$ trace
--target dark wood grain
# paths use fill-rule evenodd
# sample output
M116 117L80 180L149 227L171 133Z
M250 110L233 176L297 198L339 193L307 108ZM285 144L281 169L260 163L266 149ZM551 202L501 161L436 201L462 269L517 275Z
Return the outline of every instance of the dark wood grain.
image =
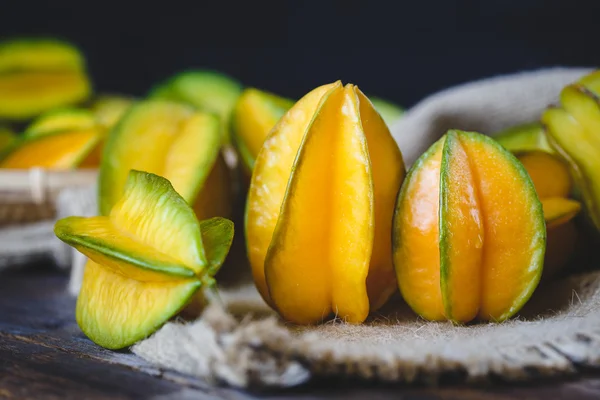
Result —
M109 351L96 346L81 333L73 318L75 301L66 292L67 277L48 268L39 267L23 271L0 274L0 399L129 399L144 398L167 399L223 399L247 400L259 398L282 399L459 399L478 399L499 400L525 398L532 399L600 399L600 373L568 381L541 381L529 385L515 386L498 385L473 388L449 385L437 388L420 388L349 382L341 380L316 381L305 387L275 392L250 393L210 384L194 377L159 369L130 353Z

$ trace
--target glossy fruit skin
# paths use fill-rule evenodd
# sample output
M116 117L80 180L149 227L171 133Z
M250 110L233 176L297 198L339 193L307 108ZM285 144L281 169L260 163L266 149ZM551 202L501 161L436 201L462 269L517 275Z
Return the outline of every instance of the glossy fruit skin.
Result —
M540 199L555 197L561 197L565 198L569 196L573 189L573 184L569 173L568 166L564 161L557 156L543 151L533 150L535 151L527 151L513 152L522 164L531 178Z
M381 306L396 289L391 261L391 243L389 235L395 196L405 173L401 155L385 124L368 99L353 85L342 86L340 81L316 88L297 102L278 122L265 141L257 157L248 196L246 212L246 240L255 282L263 298L287 320L299 324L313 324L328 318L333 313L350 323L363 322L369 312ZM332 172L324 175L324 168Z
M27 127L22 136L29 139L46 135L59 134L71 134L77 131L93 129L102 137L91 151L87 151L86 155L78 161L76 166L83 169L88 168L99 168L101 161L104 144L108 132L118 121L131 104L132 100L123 98L111 97L100 97L95 103L92 109L77 108L70 107L54 109L44 113L32 121Z
M87 158L101 142L103 134L96 127L81 129L75 129L70 131L49 133L30 136L24 135L14 140L5 148L0 156L0 168L25 169L36 167L61 170L75 168L83 164Z
M126 96L114 95L105 95L97 97L93 104L90 111L93 113L97 123L108 129L112 129L119 121L127 111L133 104L135 100L132 98Z
M494 134L493 138L500 143L503 147L512 152L541 151L552 153L554 152L550 146L545 135L544 128L539 122L533 122L535 123L524 124L512 127L503 131Z
M29 124L18 140L14 142L12 148L7 150L3 158L10 158L15 155L10 153L16 153L20 159L17 163L13 161L5 163L5 167L20 168L43 167L53 169L78 168L97 168L100 163L100 155L106 133L105 129L97 124L94 114L87 109L66 107L51 110L40 115ZM28 159L23 157L27 152L32 152ZM84 139L87 134L89 141ZM47 151L53 147L55 150Z
M292 100L281 97L271 93L252 88L247 88L241 94L236 103L231 116L231 128L232 140L241 158L244 170L246 174L251 175L255 160L262 145L269 132L276 124L279 120L294 104Z
M539 150L523 151L515 153L516 157L521 161L531 178L537 193L542 203L546 223L548 244L544 262L543 279L550 279L564 268L573 255L578 236L578 232L573 220L581 208L581 204L577 201L569 198L573 190L573 184L567 164L555 154Z
M429 320L450 320L456 323L465 323L475 319L494 321L503 321L518 312L531 295L538 284L542 271L546 234L541 204L530 179L520 162L493 140L480 134L458 131L450 131L433 145L411 168L399 194L395 213L393 237L395 266L400 290L404 298L415 312ZM522 235L516 239L512 233L516 228Z
M576 186L584 206L586 215L596 231L600 231L600 176L598 172L600 168L600 73L597 71L583 78L580 82L569 85L561 91L561 107L549 107L542 116L541 120L545 127L547 136L550 144L555 150L568 164Z
M199 111L216 114L221 120L221 132L224 144L230 142L229 125L230 115L237 100L242 91L242 85L234 79L224 74L209 70L196 69L183 72L171 77L165 82L155 87L149 94L149 98L167 100L185 103L194 107Z
M334 84L315 89L306 95L284 116L270 133L257 157L257 162L253 171L252 180L247 198L245 217L245 232L248 255L252 269L254 281L260 294L267 303L273 306L265 278L265 259L279 215L279 211L283 202L288 181L293 167L297 152L301 144L305 131L311 122L314 112L320 104L322 98L333 88ZM264 168L270 158L269 154L277 155L277 168ZM310 110L306 112L291 112L297 108ZM264 184L264 192L257 191Z
M109 133L103 152L99 178L99 199L100 213L106 216L120 196L129 170L136 169L158 174L170 180L175 188L189 204L196 208L199 218L203 219L218 216L228 216L231 211L231 188L229 171L222 160L219 121L216 116L195 111L191 106L164 100L145 100L133 104Z
M24 121L56 107L63 107L84 101L91 93L91 85L85 71L85 65L82 55L74 46L62 41L47 39L15 39L0 43L0 118L18 121Z
M27 137L33 137L60 132L64 132L72 130L92 128L96 125L96 120L92 112L86 109L70 108L61 108L48 111L41 115L31 122L23 134Z
M76 320L80 328L87 337L95 343L105 348L114 350L128 347L149 336L190 302L193 297L201 287L201 282L196 279L190 278L159 283L131 279L104 267L88 259L85 269L83 282L77 302L76 311ZM143 305L161 302L165 301L165 305L148 310ZM139 322L133 317L140 312L144 312L146 316L145 321ZM124 307L131 308L131 312L119 312ZM109 293L109 295L99 296L99 292Z
M89 217L69 217L59 220L55 226L56 236L89 257L80 294L77 302L76 319L83 332L96 343L106 348L115 349L126 347L148 336L197 297L199 288L215 285L212 277L221 266L230 248L234 232L232 223L222 218L216 218L200 222L196 218L192 209L165 178L143 172L131 171L124 191L124 195L107 216Z
M51 110L39 116L30 123L22 136L29 141L48 135L72 135L82 131L93 131L98 137L94 145L90 148L81 149L82 154L72 166L83 169L92 168L98 168L100 164L102 151L107 132L106 127L98 123L96 116L90 110L79 108L68 108L70 107Z

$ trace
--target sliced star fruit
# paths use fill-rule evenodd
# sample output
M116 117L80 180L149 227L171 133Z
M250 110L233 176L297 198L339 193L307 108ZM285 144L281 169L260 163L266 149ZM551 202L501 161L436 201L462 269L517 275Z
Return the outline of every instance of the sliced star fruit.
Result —
M107 216L89 217L70 217L59 220L55 226L55 233L58 238L75 248L89 258L76 308L76 319L81 329L92 341L106 348L117 349L129 346L151 334L190 303L201 287L210 287L214 285L213 276L222 264L230 248L234 233L232 222L221 217L199 222L190 206L173 188L169 181L157 175L133 170L129 175L122 198L118 201Z

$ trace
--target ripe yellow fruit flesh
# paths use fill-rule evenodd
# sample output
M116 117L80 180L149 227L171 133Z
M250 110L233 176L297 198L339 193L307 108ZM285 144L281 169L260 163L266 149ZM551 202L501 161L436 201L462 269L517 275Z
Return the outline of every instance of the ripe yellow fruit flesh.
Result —
M55 232L58 237L90 258L86 268L82 287L77 304L76 318L81 328L94 342L108 348L120 348L125 347L150 334L190 302L199 288L213 284L212 276L216 273L227 255L233 236L233 223L221 218L198 222L192 209L165 178L143 172L131 171L122 197L107 216L89 217L69 217L56 222Z
M542 207L531 181L521 163L492 139L475 133L451 131L424 154L411 169L399 195L394 223L394 261L401 293L411 307L426 319L465 322L475 319L501 321L515 314L527 300L537 285L542 271L546 234Z
M246 235L249 255L256 284L265 299L290 321L305 324L318 322L333 314L350 322L362 322L370 311L380 307L395 290L394 274L391 259L391 221L396 193L404 177L404 168L401 155L385 124L368 99L353 85L343 86L338 82L317 88L304 97L286 113L270 133L257 157L247 202Z

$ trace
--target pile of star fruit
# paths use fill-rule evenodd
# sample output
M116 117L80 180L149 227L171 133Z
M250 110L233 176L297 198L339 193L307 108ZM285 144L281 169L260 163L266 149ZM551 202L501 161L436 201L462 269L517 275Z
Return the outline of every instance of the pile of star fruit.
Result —
M595 72L564 88L558 106L550 106L537 121L489 137L477 133L451 130L436 142L406 172L401 153L387 127L402 116L401 109L385 101L368 97L355 85L336 82L320 86L296 101L240 84L228 76L207 70L189 70L153 87L144 98L120 95L94 94L81 52L69 43L48 39L27 39L0 43L0 168L25 169L35 167L51 169L98 168L98 217L66 217L55 224L56 236L89 257L76 310L77 321L86 335L99 345L114 349L126 347L152 334L169 319L184 311L199 313L216 287L215 275L227 257L234 236L235 195L246 198L243 228L248 259L256 286L265 301L289 323L316 324L335 316L350 323L360 323L385 304L397 290L415 313L428 320L501 322L516 314L534 292L540 280L560 277L576 252L582 234L600 229L600 72Z

